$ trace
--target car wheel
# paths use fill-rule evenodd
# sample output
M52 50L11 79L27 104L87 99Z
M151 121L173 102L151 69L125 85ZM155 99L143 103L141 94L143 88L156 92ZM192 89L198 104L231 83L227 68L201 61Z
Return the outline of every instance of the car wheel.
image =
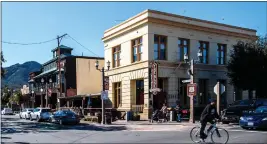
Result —
M240 127L247 130L250 128L244 127Z
M19 118L22 119L21 115L19 115Z
M49 123L52 123L52 118L49 118L48 122L49 120Z
M38 115L36 118L37 123L38 122L40 122L40 119Z
M32 121L33 120L31 115L28 117L30 117L30 121Z

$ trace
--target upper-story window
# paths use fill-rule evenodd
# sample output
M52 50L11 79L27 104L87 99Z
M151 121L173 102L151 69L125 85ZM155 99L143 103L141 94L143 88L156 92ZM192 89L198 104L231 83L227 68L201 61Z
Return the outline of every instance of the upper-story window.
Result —
M121 49L120 45L112 48L113 60L113 69L115 67L119 67L120 65L120 59L121 61L120 57Z
M154 59L157 60L166 60L166 56L167 42L167 37L165 36L155 35L154 38Z
M190 54L189 43L190 43L189 39L179 38L178 41L178 51L180 54L180 60L183 61L184 61L184 55L186 54L188 57L188 59L190 55L188 54Z
M207 64L208 64L208 54L209 46L209 42L199 41L199 50L201 50L202 54L202 58L200 59L200 63Z
M142 59L142 48L143 46L142 41L142 37L138 38L134 40L132 40L132 62L134 62L141 61Z
M220 65L225 65L226 63L226 44L218 44L217 53L217 64Z

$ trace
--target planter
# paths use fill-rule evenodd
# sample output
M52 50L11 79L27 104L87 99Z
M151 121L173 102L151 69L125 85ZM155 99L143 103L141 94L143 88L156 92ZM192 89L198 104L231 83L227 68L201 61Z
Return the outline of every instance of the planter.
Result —
M133 117L133 121L140 121L140 115L134 115Z

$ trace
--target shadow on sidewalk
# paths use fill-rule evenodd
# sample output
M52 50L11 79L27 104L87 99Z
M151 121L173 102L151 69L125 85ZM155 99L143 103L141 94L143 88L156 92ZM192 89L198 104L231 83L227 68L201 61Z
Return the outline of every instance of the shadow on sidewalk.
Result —
M120 131L128 129L124 126L111 126L113 127L105 126L101 126L90 124L69 125L62 125L44 122L19 122L15 121L11 122L5 121L7 122L2 122L1 132L3 135L6 134L28 133L47 133L51 132L60 131L65 130L63 131L70 130L79 130L98 131Z

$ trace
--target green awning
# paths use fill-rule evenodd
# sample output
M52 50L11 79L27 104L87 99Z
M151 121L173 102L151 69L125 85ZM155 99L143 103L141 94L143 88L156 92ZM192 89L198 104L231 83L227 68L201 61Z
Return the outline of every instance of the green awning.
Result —
M53 72L57 70L57 67L56 67L54 68L53 68L47 71L43 72L40 74L34 77L34 78L38 78L42 76L46 75Z

